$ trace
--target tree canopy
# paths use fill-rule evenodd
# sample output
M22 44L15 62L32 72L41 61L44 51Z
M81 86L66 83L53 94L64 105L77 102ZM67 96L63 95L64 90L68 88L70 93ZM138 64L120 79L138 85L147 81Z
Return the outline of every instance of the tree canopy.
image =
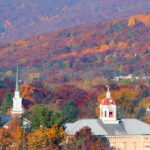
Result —
M63 113L62 114L63 118L65 118L66 122L74 122L76 120L78 113L78 108L75 107L76 103L75 101L71 100L70 100L64 105L63 109Z
M35 130L40 128L40 126L44 128L48 128L55 124L61 125L60 124L62 123L62 119L60 113L60 112L55 111L48 109L49 108L43 105L36 105L38 106L34 106L31 111L28 115L29 118L32 123L32 129Z
M1 109L4 114L5 114L10 107L12 107L13 103L12 99L12 95L8 92L6 92L5 96L2 102Z

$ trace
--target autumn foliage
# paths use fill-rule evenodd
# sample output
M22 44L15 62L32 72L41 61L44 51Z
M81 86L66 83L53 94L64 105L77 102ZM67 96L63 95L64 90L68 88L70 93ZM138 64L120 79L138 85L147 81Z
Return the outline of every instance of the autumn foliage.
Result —
M12 123L16 126L12 126L6 129L7 128L0 128L0 147L3 149L8 149L13 150L20 149L24 150L28 149L39 150L44 149L51 150L58 149L59 144L65 140L66 136L66 135L64 132L62 127L58 128L58 126L57 125L53 125L51 128L43 129L42 126L38 132L38 130L31 133L27 134L23 128L18 125L14 122Z
M68 140L67 144L65 146L67 150L72 150L76 149L81 150L90 149L97 150L101 150L105 148L107 150L107 146L106 146L107 141L101 138L102 137L97 138L93 136L92 137L91 129L87 126L85 127L84 127L75 133L75 136L69 137Z
M68 29L55 32L44 35L40 35L27 39L23 39L15 42L5 43L0 45L0 68L0 75L9 77L13 76L14 68L18 63L21 67L22 73L22 78L26 81L26 85L34 80L38 80L42 79L47 85L51 86L62 83L67 82L73 82L78 76L80 80L91 78L94 79L101 74L106 75L104 76L112 77L116 75L134 73L132 74L139 75L143 73L147 75L150 73L149 65L150 49L149 40L150 42L149 18L149 14L143 14L141 15L137 15L125 20L115 20L111 22L104 23L100 23L95 25L86 26L75 28ZM89 77L88 77L91 72L95 72Z
M111 93L111 97L115 100L117 104L118 116L122 118L125 117L125 118L130 117L134 117L135 110L137 106L136 103L136 95L135 90L128 88L121 88L118 90L112 90ZM104 93L100 95L99 94L98 98L96 111L98 116L99 116L99 106L102 100L102 99L106 97L106 93Z

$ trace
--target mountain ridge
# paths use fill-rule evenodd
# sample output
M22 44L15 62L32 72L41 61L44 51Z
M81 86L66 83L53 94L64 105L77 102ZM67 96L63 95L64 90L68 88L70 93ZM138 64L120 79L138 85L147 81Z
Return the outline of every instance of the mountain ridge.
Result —
M14 0L15 1L7 0L8 1L2 0L0 3L0 11L1 15L0 20L0 42L19 40L21 38L27 38L34 35L39 34L55 31L59 29L69 28L70 27L74 27L93 24L106 21L111 21L115 19L123 19L141 13L146 13L150 8L150 1L134 0L130 0L122 1L118 0L112 1L108 0L102 1L104 0L94 0L96 1L88 0L80 0L73 1L65 0L61 1L57 0L53 1L53 0L48 1L48 0L43 1L39 0L35 2L31 2L30 0L24 0L20 1Z

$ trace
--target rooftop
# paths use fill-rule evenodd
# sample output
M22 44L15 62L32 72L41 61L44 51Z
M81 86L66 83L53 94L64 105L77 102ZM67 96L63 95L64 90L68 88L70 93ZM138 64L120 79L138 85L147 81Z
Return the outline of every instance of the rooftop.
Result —
M66 132L69 132L70 135L75 135L75 133L84 127L87 126L90 128L93 135L101 135L108 136L131 135L150 135L150 125L147 124L139 120L135 119L123 119L117 124L105 124L99 119L82 119L74 123L68 123L65 125L66 129Z
M2 126L4 126L14 120L10 115L6 115L2 114L0 115Z

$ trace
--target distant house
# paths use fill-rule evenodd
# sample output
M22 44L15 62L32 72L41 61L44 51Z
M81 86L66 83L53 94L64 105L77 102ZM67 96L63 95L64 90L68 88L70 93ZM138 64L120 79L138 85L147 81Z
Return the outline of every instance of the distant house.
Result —
M113 80L116 81L128 79L131 80L150 80L150 76L134 76L131 74L130 74L126 76L115 76Z
M106 94L106 98L103 99L99 107L100 109L100 118L98 119L83 119L79 120L74 123L69 123L65 124L66 130L65 130L68 134L70 136L74 136L76 132L83 128L83 127L87 126L90 128L93 135L107 138L109 142L108 144L116 150L150 150L150 125L147 124L139 120L135 119L129 119L131 118L125 119L117 120L117 106L115 100L111 98L111 95L109 91L109 86Z
M124 79L131 79L129 80L133 79L133 78L132 74L130 74L126 76L115 76L113 80L116 81L118 81Z

